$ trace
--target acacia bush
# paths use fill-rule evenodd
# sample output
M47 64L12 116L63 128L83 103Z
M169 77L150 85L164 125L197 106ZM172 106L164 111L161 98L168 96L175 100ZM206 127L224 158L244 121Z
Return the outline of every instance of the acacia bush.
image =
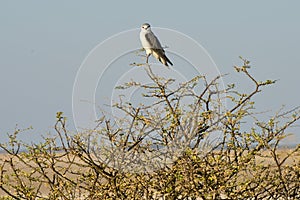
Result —
M19 129L9 135L9 142L0 145L5 154L1 155L0 178L0 187L3 195L2 199L281 199L300 199L300 146L283 150L280 146L282 141L289 135L290 128L294 126L300 117L298 108L286 111L282 109L267 120L258 120L260 113L256 110L253 98L265 87L276 82L271 80L258 81L250 73L250 62L242 58L242 66L235 66L236 71L246 77L253 86L253 90L249 92L239 92L232 83L224 89L220 89L222 75L208 81L205 76L198 76L189 81L178 84L172 79L168 79L157 75L149 65L144 66L146 75L153 82L146 84L132 81L116 88L125 91L129 88L140 88L144 93L142 98L147 98L147 102L136 105L121 98L113 106L124 114L121 118L103 114L94 130L85 131L81 133L73 133L66 128L67 121L62 112L57 113L55 126L56 136L46 137L43 142L36 144L26 144L18 139Z

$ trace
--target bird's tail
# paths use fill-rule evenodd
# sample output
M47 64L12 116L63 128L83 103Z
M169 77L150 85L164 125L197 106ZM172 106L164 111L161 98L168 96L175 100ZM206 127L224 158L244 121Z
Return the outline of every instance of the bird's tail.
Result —
M161 62L166 66L168 66L168 62L172 67L173 65L173 64L168 58L166 55L163 55L164 62Z

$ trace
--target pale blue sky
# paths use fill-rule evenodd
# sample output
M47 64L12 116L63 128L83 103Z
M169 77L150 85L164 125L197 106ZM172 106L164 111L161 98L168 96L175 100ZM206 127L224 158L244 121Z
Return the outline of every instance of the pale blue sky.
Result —
M299 24L300 16L300 2L296 0L292 1L276 1L272 0L260 1L188 1L177 3L173 1L104 1L99 1L53 0L49 1L31 0L22 1L10 0L0 0L0 89L1 93L0 116L0 142L6 133L12 131L17 123L19 128L34 127L30 137L24 135L22 139L29 141L34 140L41 134L52 130L56 111L63 111L70 120L69 129L74 129L72 121L72 89L76 73L80 65L91 49L110 36L125 30L137 28L144 22L149 22L153 26L174 29L186 34L198 41L210 54L222 73L230 73L230 79L224 81L237 81L248 90L250 87L244 78L234 73L232 65L240 63L238 57L240 55L251 60L255 67L250 71L259 79L279 79L275 86L266 88L264 93L257 96L257 107L261 110L271 109L275 111L284 103L289 109L300 105L299 82L300 64L300 28ZM296 141L300 142L300 135Z

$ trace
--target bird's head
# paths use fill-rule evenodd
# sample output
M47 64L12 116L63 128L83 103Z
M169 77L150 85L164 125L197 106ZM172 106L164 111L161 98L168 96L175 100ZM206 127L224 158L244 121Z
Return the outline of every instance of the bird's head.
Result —
M141 28L142 32L143 30L146 31L151 30L150 25L151 24L145 23L143 24L142 24Z

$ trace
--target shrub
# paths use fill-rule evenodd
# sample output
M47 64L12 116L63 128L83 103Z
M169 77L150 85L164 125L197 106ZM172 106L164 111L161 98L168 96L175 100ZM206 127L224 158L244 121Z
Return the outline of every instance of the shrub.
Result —
M153 72L150 66L145 66L145 72L153 83L147 85L133 81L120 86L116 89L126 90L136 86L144 91L143 98L148 98L150 103L135 105L131 102L120 101L113 106L123 112L124 116L118 119L105 115L99 119L97 128L83 133L72 133L65 128L67 121L62 112L57 113L55 126L56 136L47 137L39 144L26 144L17 139L20 129L9 135L9 142L0 146L6 153L1 157L0 176L0 187L6 195L6 199L160 199L293 199L300 198L300 171L299 146L284 150L280 146L283 139L288 136L288 131L300 118L299 109L278 112L266 121L258 120L253 98L266 86L271 85L276 81L257 81L249 72L251 63L243 58L243 65L235 67L236 71L244 75L253 83L253 90L248 93L238 91L232 83L223 90L219 90L221 75L209 81L203 76L198 76L189 81L174 86L174 80L161 77Z

